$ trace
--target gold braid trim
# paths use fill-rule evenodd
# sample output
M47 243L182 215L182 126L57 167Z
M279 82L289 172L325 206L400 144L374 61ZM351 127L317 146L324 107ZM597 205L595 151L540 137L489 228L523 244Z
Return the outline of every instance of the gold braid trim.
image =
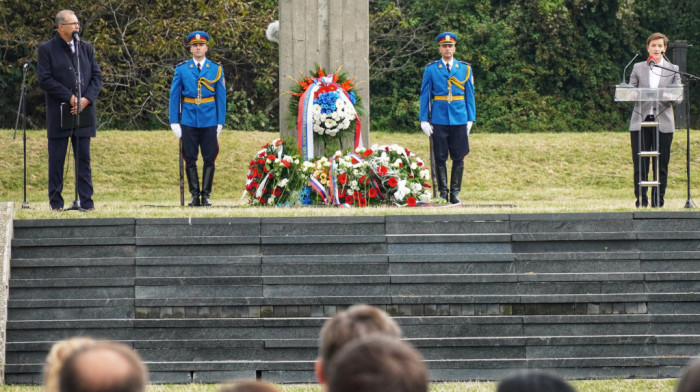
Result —
M213 80L209 80L202 77L198 80L198 95L197 99L200 103L202 99L201 96L201 89L202 85L212 92L215 92L215 88L213 85L221 78L222 72L222 68L223 67L219 66L217 71L217 75L215 79Z
M454 83L456 87L457 87L463 91L465 91L465 89L464 85L470 77L471 69L471 67L467 65L467 71L466 76L464 80L460 81L454 76L450 77L448 80L448 91L447 100L449 104L452 100L452 93L451 88L453 83Z

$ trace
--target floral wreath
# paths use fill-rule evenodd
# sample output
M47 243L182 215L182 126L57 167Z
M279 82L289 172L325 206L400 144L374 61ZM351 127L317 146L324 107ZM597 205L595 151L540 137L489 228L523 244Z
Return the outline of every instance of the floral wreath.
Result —
M361 126L359 116L365 113L360 97L355 89L357 85L354 78L348 79L347 73L341 72L342 66L328 76L317 63L315 71L310 71L310 77L300 72L301 80L288 77L295 82L290 93L293 97L289 104L289 126L297 128L297 138L303 159L307 160L313 158L314 144L314 136L322 138L327 145L343 135L354 131L354 145L355 149L362 147L360 130Z
M262 147L250 162L245 190L250 205L292 206L297 205L329 205L341 207L359 206L360 207L382 205L407 206L431 205L432 196L429 171L422 160L410 151L398 145L373 145L370 149L360 148L351 153L343 153L339 151L329 158L323 157L313 160L304 160L295 150L296 144L276 139Z

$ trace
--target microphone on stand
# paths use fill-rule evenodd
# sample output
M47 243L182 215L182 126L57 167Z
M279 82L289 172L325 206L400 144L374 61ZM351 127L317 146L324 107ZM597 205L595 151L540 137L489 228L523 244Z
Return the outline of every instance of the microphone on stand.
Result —
M31 63L28 61L24 63L23 68L23 72L26 72Z
M627 84L625 80L625 76L627 68L633 63L636 58L640 55L639 52L635 52L635 54L633 58L631 60L625 67L623 70L622 79L622 83L619 85L622 87L631 87L631 85Z
M75 41L80 42L81 40L78 31L73 31L72 33L72 37Z
M656 60L652 57L654 56L649 56L649 57L646 61L646 62L650 68L653 68L656 64Z

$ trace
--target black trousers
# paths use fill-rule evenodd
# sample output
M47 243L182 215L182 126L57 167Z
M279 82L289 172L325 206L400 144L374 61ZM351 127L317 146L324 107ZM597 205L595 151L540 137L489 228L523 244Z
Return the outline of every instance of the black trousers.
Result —
M181 125L183 146L183 153L187 168L197 168L196 164L199 154L200 148L202 156L204 168L215 166L215 161L219 152L219 148L217 136L217 126L198 128Z
M448 153L453 163L463 163L463 159L470 152L467 131L467 125L447 125L433 124L433 147L437 166L445 166L448 158Z
M49 201L51 208L64 208L64 201L61 194L63 187L64 164L66 156L69 137L62 138L48 138L48 191ZM76 147L76 138L73 138L71 143L75 155L77 150L78 159L78 193L80 201L80 207L85 209L94 208L93 193L93 185L91 177L90 137L79 137Z
M656 131L655 128L642 128L642 131L630 131L630 138L634 170L634 175L633 179L634 187L634 192L637 202L637 206L644 206L648 205L647 189L638 185L640 175L639 160L642 159L642 180L647 181L650 168L650 158L641 158L637 155L640 151L639 138L639 133L642 132L642 150L647 151L652 150ZM652 207L662 207L664 204L664 198L667 185L668 169L670 158L670 151L673 138L673 133L663 133L659 132L659 176L658 180L660 184L658 188L659 196L659 206L656 205L656 197L657 189L652 187ZM657 181L656 172L654 168L653 173L653 179Z

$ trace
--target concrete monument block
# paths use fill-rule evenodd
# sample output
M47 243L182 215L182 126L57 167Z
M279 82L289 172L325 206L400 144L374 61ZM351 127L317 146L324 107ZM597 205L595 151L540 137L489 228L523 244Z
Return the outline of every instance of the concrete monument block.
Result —
M369 145L369 0L279 0L280 25L279 58L279 86L280 94L291 90L293 82L286 76L299 77L299 71L306 74L318 64L327 72L333 72L342 65L343 71L361 83L357 88L365 109L365 114L360 117L362 139L365 146ZM291 95L285 94L280 97L280 134L282 138L297 137L297 131L287 126L288 107Z

